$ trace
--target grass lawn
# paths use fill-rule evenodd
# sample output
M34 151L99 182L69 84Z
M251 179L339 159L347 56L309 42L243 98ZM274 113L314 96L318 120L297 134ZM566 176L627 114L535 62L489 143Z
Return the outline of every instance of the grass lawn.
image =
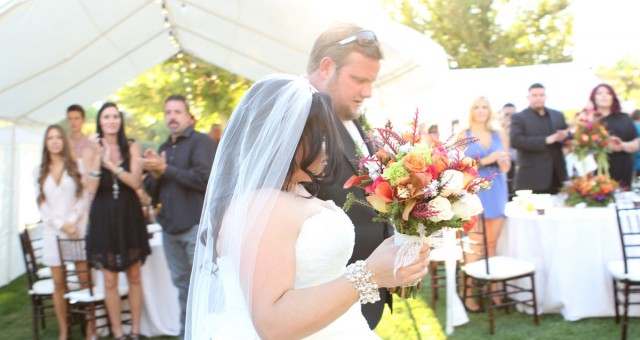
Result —
M500 310L496 315L496 333L492 338L489 334L487 314L469 314L469 323L456 328L454 334L448 338L453 340L472 339L577 339L581 340L594 339L620 339L621 326L615 323L613 318L593 318L567 323L560 315L546 314L540 316L540 326L534 325L532 316L512 311L508 316ZM393 315L387 308L381 322L375 330L383 339L446 339L443 328L445 321L445 296L442 288L435 313L430 307L430 288L424 287L416 300L403 300L395 298ZM0 339L32 339L31 316L31 303L26 291L26 277L22 276L0 290ZM47 328L42 333L42 339L57 339L57 327L54 319L47 319ZM631 318L628 339L640 339L640 318ZM77 326L73 339L82 339ZM153 339L178 339L171 337L157 337Z

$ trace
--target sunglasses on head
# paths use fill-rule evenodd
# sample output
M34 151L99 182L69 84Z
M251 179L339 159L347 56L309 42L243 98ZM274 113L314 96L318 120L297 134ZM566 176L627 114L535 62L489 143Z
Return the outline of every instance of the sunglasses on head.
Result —
M352 35L337 42L336 44L341 46L346 45L350 43L355 42L362 46L367 46L375 44L377 40L376 36L373 31L366 30L362 30Z

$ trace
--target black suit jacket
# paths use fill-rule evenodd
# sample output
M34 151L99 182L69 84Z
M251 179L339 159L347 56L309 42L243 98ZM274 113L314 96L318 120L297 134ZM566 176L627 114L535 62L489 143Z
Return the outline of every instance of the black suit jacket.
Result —
M393 234L392 228L386 224L371 221L378 215L374 210L355 203L347 213L355 227L355 246L349 264L359 260L364 260L387 238ZM340 173L334 185L320 188L318 198L325 200L332 200L337 205L342 207L349 192L353 193L357 199L365 200L365 191L358 188L344 189L343 185L357 170L359 161L356 155L356 145L342 122L338 120L336 126L343 144L342 164L340 166ZM373 305L369 304L363 305L363 313L372 328L380 321L385 301L391 306L391 298L386 289L381 291L381 301ZM362 136L366 141L360 122L353 120ZM370 155L375 154L370 142L366 143Z
M510 133L511 146L517 150L517 163L518 168L515 177L515 190L530 189L537 191L544 190L550 187L554 171L560 181L564 181L567 177L565 160L562 151L562 143L556 143L547 145L545 140L547 136L559 130L567 129L567 125L561 112L545 108L550 120L550 128L547 120L541 119L538 113L528 108L512 117Z

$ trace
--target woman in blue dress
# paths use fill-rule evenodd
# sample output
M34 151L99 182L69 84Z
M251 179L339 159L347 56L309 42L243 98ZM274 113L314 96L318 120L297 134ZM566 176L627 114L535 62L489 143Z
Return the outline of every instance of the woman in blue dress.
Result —
M469 128L460 133L460 137L474 137L478 140L468 146L465 155L478 160L479 175L484 178L492 176L493 183L490 189L482 191L478 193L484 209L488 256L496 256L496 243L505 222L505 206L508 200L507 174L511 167L509 147L509 141L504 131L501 130L496 122L496 115L492 112L489 101L484 97L479 97L474 100L469 113ZM477 304L470 302L465 304L469 310L477 310ZM500 299L494 299L494 303L500 303Z

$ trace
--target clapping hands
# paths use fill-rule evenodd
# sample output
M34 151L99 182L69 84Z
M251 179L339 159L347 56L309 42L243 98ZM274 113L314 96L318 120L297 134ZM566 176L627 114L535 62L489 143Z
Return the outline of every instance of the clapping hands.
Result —
M569 129L564 129L566 130L558 130L554 133L553 134L546 137L546 144L552 144L557 142L561 143L562 142L567 138L569 134Z
M501 163L510 164L511 154L511 153L507 151L497 150L493 152L487 157L488 162L486 163L490 164L495 162L499 164Z
M164 174L167 165L166 162L166 153L162 152L159 156L156 151L152 149L147 149L144 153L141 159L142 166L144 170L150 171L154 178L158 178Z
M623 148L622 141L619 137L615 136L610 136L608 139L609 144L614 152L619 152L623 151Z

